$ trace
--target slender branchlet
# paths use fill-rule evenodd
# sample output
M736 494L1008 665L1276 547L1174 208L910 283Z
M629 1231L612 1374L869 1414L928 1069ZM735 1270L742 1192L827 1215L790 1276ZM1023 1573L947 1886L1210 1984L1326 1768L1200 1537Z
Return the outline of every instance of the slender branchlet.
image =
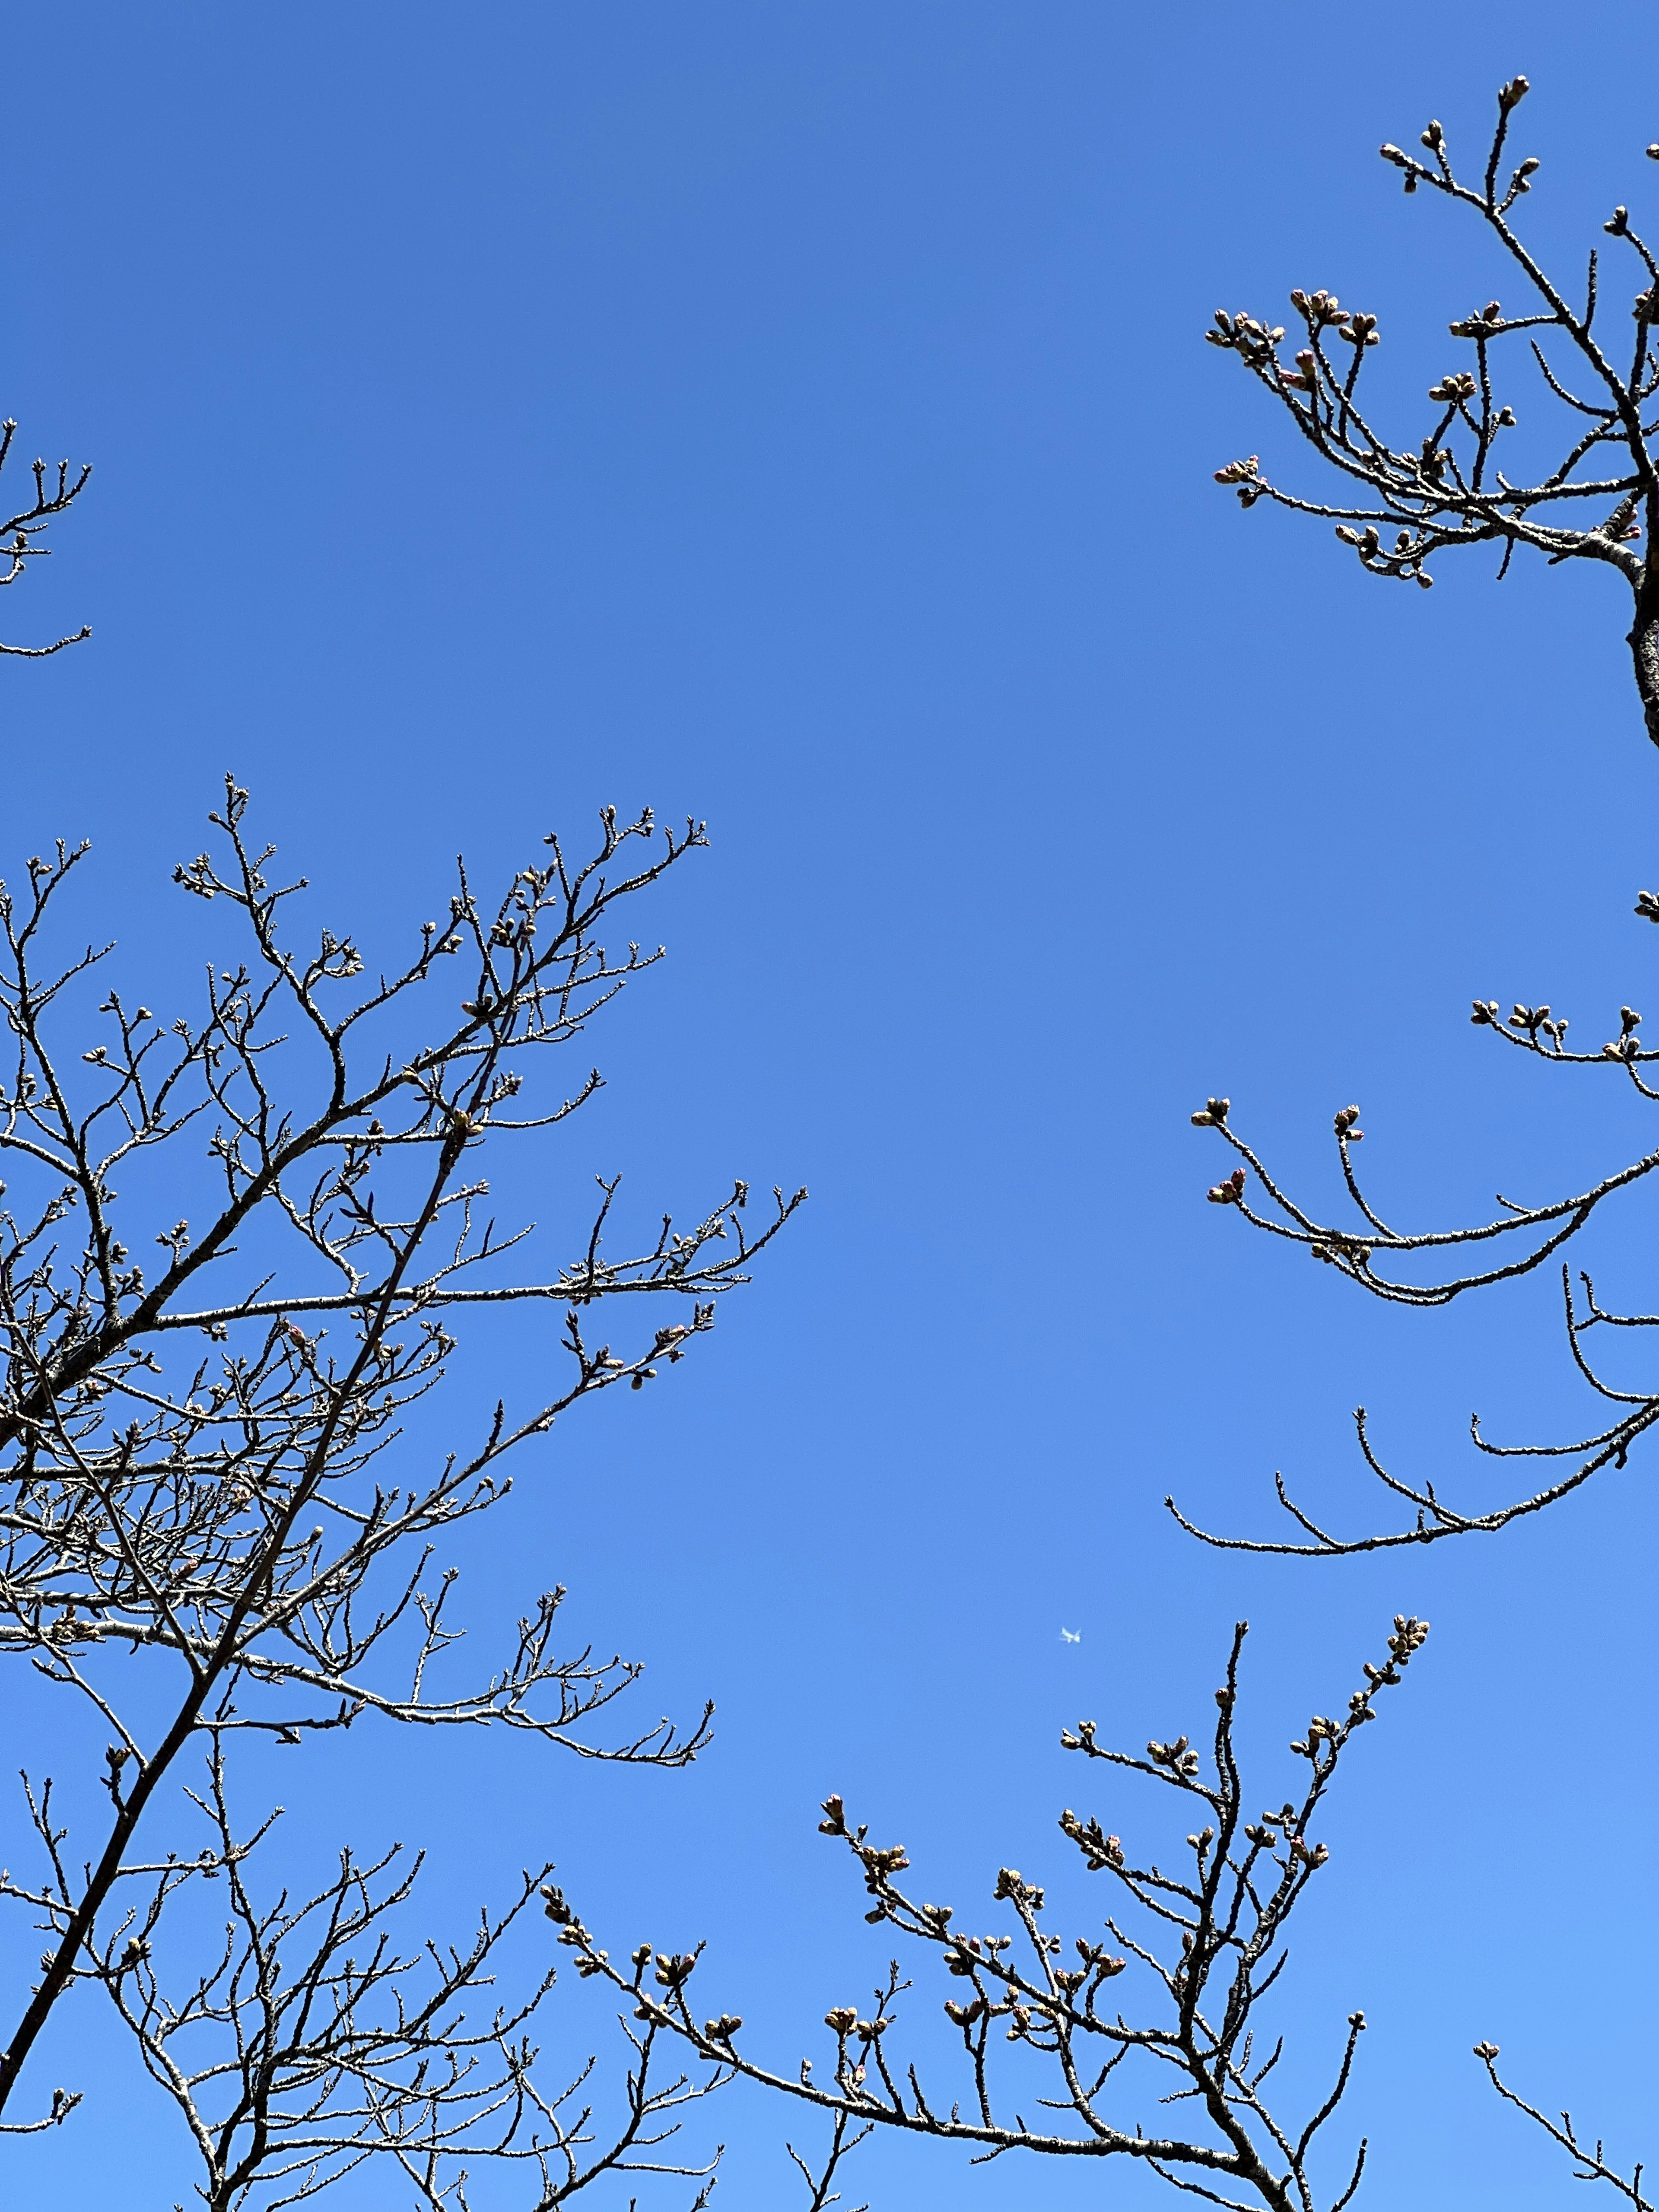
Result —
M52 549L40 542L52 519L66 511L84 489L92 471L88 464L75 470L67 460L52 466L37 458L31 465L32 491L19 508L0 521L0 587L20 582L32 562L48 556ZM90 627L86 625L46 645L27 646L0 642L0 655L21 658L46 658L90 636ZM0 427L0 474L12 457L16 423L9 418Z
M1485 2040L1474 2046L1474 2056L1482 2062L1493 2087L1504 2100L1519 2110L1573 2160L1574 2179L1604 2183L1626 2201L1634 2212L1656 2212L1652 2202L1641 2192L1644 2166L1638 2161L1627 2178L1606 2161L1602 2140L1598 2138L1591 2148L1578 2135L1570 2112L1564 2111L1553 2120L1504 2083L1498 2070L1498 2045Z

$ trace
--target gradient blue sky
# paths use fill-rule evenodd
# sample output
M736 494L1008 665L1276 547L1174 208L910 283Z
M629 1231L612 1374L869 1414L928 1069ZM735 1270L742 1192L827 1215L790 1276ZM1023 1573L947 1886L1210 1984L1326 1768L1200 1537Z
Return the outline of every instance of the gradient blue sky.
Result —
M1525 2085L1636 2155L1652 1980L1653 1496L1644 1464L1499 1541L1317 1569L1200 1554L1161 1512L1167 1490L1218 1522L1260 1527L1278 1466L1345 1524L1366 1516L1346 1417L1363 1400L1385 1454L1475 1497L1464 1425L1478 1404L1496 1436L1576 1433L1587 1419L1543 1279L1441 1315L1380 1310L1202 1202L1219 1157L1187 1118L1211 1090L1311 1189L1331 1188L1330 1111L1358 1099L1376 1188L1413 1223L1562 1188L1650 1142L1626 1095L1495 1056L1466 1019L1470 996L1547 998L1583 1031L1649 988L1656 942L1629 910L1655 877L1654 790L1609 578L1445 562L1431 595L1370 582L1322 530L1236 507L1209 472L1240 452L1285 453L1237 368L1199 342L1210 313L1322 283L1379 313L1404 433L1492 265L1439 204L1403 198L1374 149L1437 115L1468 144L1514 70L1534 80L1521 135L1546 160L1529 231L1574 268L1615 198L1640 209L1659 120L1659 25L1634 5L54 5L7 9L9 336L3 401L27 449L93 459L97 476L46 571L7 598L8 636L94 623L94 641L51 663L5 665L5 866L57 833L97 842L89 923L178 962L171 872L230 766L337 927L420 920L458 847L489 872L609 801L708 817L714 846L643 924L672 954L594 1037L611 1086L519 1192L546 1217L619 1167L633 1219L696 1206L731 1174L811 1188L807 1214L672 1382L566 1423L467 1573L477 1621L568 1582L573 1630L647 1661L652 1712L720 1704L718 1741L689 1777L614 1774L504 1746L352 1738L283 1783L296 1865L349 1834L431 1844L430 1917L442 1926L546 1850L613 1945L709 1936L708 1988L790 2064L883 1953L814 1820L827 1789L908 1847L924 1894L983 1900L1000 1863L1071 1881L1054 1816L1070 1802L1127 1831L1152 1813L1063 1760L1057 1731L1085 1712L1131 1740L1201 1725L1231 1620L1254 1620L1247 1688L1264 1803L1283 1793L1287 1737L1346 1693L1396 1609L1433 1619L1425 1659L1359 1753L1330 1825L1334 1861L1294 1963L1297 2063L1322 2068L1354 2004L1372 2021L1352 2110L1374 2142L1364 2203L1541 2205L1569 2187L1486 2091L1468 2046L1490 2034ZM185 2146L117 2075L63 2139L13 2155L33 2200L168 2206L190 2181ZM902 2146L872 2154L850 2196L909 2209L1141 2201L1135 2176L997 2167ZM728 2212L789 2203L777 2114L740 2102L723 2116ZM1594 1247L1610 1297L1650 1301L1651 1199L1638 1194ZM94 2064L91 2016L52 2055L54 2080ZM477 1339L478 1376L534 1347Z

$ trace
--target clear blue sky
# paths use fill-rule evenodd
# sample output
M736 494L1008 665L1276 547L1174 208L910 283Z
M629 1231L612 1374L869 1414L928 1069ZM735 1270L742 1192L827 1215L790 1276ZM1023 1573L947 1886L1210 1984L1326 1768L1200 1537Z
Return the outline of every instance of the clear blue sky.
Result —
M1199 342L1211 313L1322 283L1382 316L1382 368L1414 411L1491 269L1440 204L1403 198L1374 149L1437 115L1468 143L1506 75L1533 78L1522 136L1546 160L1531 233L1575 267L1613 200L1652 201L1659 28L1636 7L891 5L90 6L10 7L4 404L26 447L97 464L54 561L1 609L15 637L92 621L93 642L50 663L4 665L7 867L56 833L97 841L96 921L173 961L171 872L231 765L337 923L419 920L457 847L492 871L608 800L708 817L714 849L659 901L672 960L595 1036L611 1088L544 1153L545 1212L620 1166L635 1219L696 1205L730 1175L811 1187L808 1213L672 1382L566 1424L464 1586L478 1620L567 1581L574 1628L646 1659L652 1712L720 1704L716 1746L688 1778L598 1773L509 1745L397 1744L361 1730L284 1790L297 1861L349 1833L432 1844L431 1918L451 1923L545 1849L614 1944L709 1936L708 1988L790 2064L881 1954L814 1819L827 1789L908 1847L924 1893L970 1905L1004 1863L1070 1882L1059 1808L1150 1820L1061 1759L1058 1729L1085 1713L1132 1741L1202 1724L1230 1622L1247 1613L1263 1802L1277 1802L1287 1737L1346 1693L1397 1609L1435 1622L1423 1664L1359 1753L1330 1826L1334 1862L1295 1961L1297 2048L1320 2064L1354 2004L1372 2021L1353 2110L1375 2145L1364 2203L1541 2203L1568 2188L1486 2091L1468 2046L1490 2034L1524 2083L1636 2155L1652 1962L1653 1492L1644 1466L1485 1547L1317 1569L1198 1555L1161 1513L1165 1492L1238 1528L1263 1521L1277 1466L1346 1524L1367 1513L1346 1421L1362 1399L1395 1461L1479 1496L1463 1431L1571 1435L1585 1421L1544 1279L1440 1316L1378 1309L1202 1202L1219 1159L1187 1116L1213 1090L1309 1188L1329 1189L1331 1110L1359 1100L1376 1188L1413 1222L1554 1190L1650 1142L1625 1098L1496 1057L1466 1020L1470 996L1548 998L1583 1030L1650 989L1656 941L1629 911L1655 878L1655 761L1620 658L1624 611L1608 579L1446 563L1431 595L1369 582L1324 534L1218 492L1211 470L1279 439L1235 365ZM189 2179L172 2126L116 2084L36 2168L69 2201L166 2207ZM906 2209L1139 2200L1133 2176L964 2167L900 2148L848 2186ZM744 2103L726 2114L727 2212L786 2204L778 2115ZM1595 1247L1611 1296L1650 1302L1651 1199L1636 1198Z

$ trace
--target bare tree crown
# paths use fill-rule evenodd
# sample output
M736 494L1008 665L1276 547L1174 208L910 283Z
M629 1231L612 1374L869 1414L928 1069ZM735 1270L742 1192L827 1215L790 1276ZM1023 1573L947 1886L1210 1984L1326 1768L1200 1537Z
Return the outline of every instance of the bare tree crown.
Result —
M458 1944L402 1940L420 1856L348 1847L302 1891L263 1878L276 1814L238 1814L230 1766L250 1737L295 1747L360 1723L509 1728L584 1757L683 1766L706 1742L709 1714L606 1737L591 1726L640 1670L557 1644L562 1589L540 1595L483 1673L462 1666L447 1534L509 1496L508 1457L588 1395L646 1386L684 1358L805 1196L781 1193L753 1227L746 1185L618 1254L608 1243L617 1182L602 1181L579 1250L537 1264L529 1227L497 1228L481 1154L562 1123L595 1094L598 1073L543 1097L534 1072L659 955L615 945L611 916L706 841L607 810L585 859L551 836L490 904L465 872L392 970L373 974L353 937L324 929L302 950L288 927L299 893L248 830L248 793L228 778L214 848L176 869L178 884L234 921L197 1013L166 1023L115 987L96 998L109 948L51 949L85 848L37 857L0 900L0 1647L104 1740L91 1850L73 1843L56 1778L23 1778L36 1871L0 1874L0 1899L30 1914L46 1944L0 2051L0 2135L58 2128L82 2102L77 2089L15 2096L57 2008L84 1990L108 2002L193 2145L208 2212L278 2212L387 2160L426 2212L467 2212L468 2171L481 2164L518 2182L525 2212L550 2212L608 2177L667 2178L702 2212L718 2160L678 2148L684 2111L741 2079L824 2118L819 2153L790 2152L811 2212L828 2212L846 2159L879 2129L961 2146L971 2157L1127 2160L1226 2212L1345 2212L1362 2181L1365 2142L1325 2159L1366 2025L1357 2008L1333 2042L1325 2093L1293 2118L1276 2095L1287 1923L1331 1856L1317 1829L1340 1765L1425 1643L1427 1624L1403 1613L1339 1715L1314 1714L1291 1746L1296 1786L1258 1813L1235 1745L1245 1625L1234 1631L1206 1753L1188 1733L1121 1752L1086 1721L1061 1736L1066 1750L1158 1790L1192 1827L1154 1853L1119 1813L1060 1815L1061 1835L1113 1895L1103 1932L1059 1935L1042 1887L1005 1866L992 1888L1000 1924L973 1930L902 1882L911 1862L827 1797L820 1830L851 1857L873 1927L941 1979L944 2054L898 2032L908 1976L896 1956L867 2007L831 2002L826 2064L753 2057L741 2013L692 2007L703 1953L639 1944L614 1961L543 1863ZM1323 290L1290 294L1297 331L1224 310L1212 329L1343 483L1328 501L1280 489L1252 455L1216 472L1242 501L1328 519L1369 573L1427 588L1439 554L1473 544L1601 564L1632 592L1631 659L1650 738L1659 744L1659 264L1620 205L1603 228L1634 260L1630 331L1602 306L1597 252L1580 288L1555 283L1516 227L1540 165L1509 145L1526 79L1504 84L1482 170L1460 176L1441 125L1381 153L1405 182L1468 210L1517 270L1522 310L1487 301L1449 325L1464 353L1430 386L1427 428L1414 442L1376 423L1363 376L1379 325ZM1215 1096L1191 1116L1232 1158L1207 1197L1372 1297L1426 1309L1535 1270L1659 1163L1659 1148L1564 1196L1447 1230L1397 1229L1358 1176L1359 1109L1334 1115L1341 1220L1294 1195ZM1563 1271L1571 1354L1607 1411L1587 1438L1480 1449L1553 1465L1537 1487L1490 1510L1462 1510L1384 1467L1358 1414L1360 1449L1406 1525L1335 1535L1279 1486L1295 1535L1267 1541L1189 1533L1224 1547L1328 1557L1498 1529L1575 1492L1659 1423L1659 1394L1619 1388L1590 1363L1588 1332L1659 1328L1659 1315L1613 1313ZM470 1310L514 1305L556 1320L562 1365L496 1408L468 1446L434 1454L411 1419L451 1370ZM540 1906L580 1982L621 2001L621 2073L589 2063L546 2087L534 2039L556 1973L544 1957L514 1998L495 1989ZM1634 1008L1597 1048L1568 1048L1568 1020L1547 1006L1480 999L1472 1020L1527 1056L1659 1096ZM1517 413L1498 381L1520 342L1565 426L1557 459L1528 482L1511 462ZM1643 2183L1508 2085L1489 2040L1474 2046L1495 2089L1573 2161L1641 2212ZM34 465L34 500L6 524L14 582L88 478ZM592 1310L615 1299L641 1317L615 1351Z

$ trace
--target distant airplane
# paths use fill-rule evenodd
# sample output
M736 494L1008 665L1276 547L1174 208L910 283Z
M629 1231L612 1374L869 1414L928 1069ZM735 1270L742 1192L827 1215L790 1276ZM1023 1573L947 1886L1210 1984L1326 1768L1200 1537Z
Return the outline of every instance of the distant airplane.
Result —
M1081 1638L1080 1632L1073 1632L1062 1626L1060 1632L1062 1640L1071 1644L1080 1644Z

